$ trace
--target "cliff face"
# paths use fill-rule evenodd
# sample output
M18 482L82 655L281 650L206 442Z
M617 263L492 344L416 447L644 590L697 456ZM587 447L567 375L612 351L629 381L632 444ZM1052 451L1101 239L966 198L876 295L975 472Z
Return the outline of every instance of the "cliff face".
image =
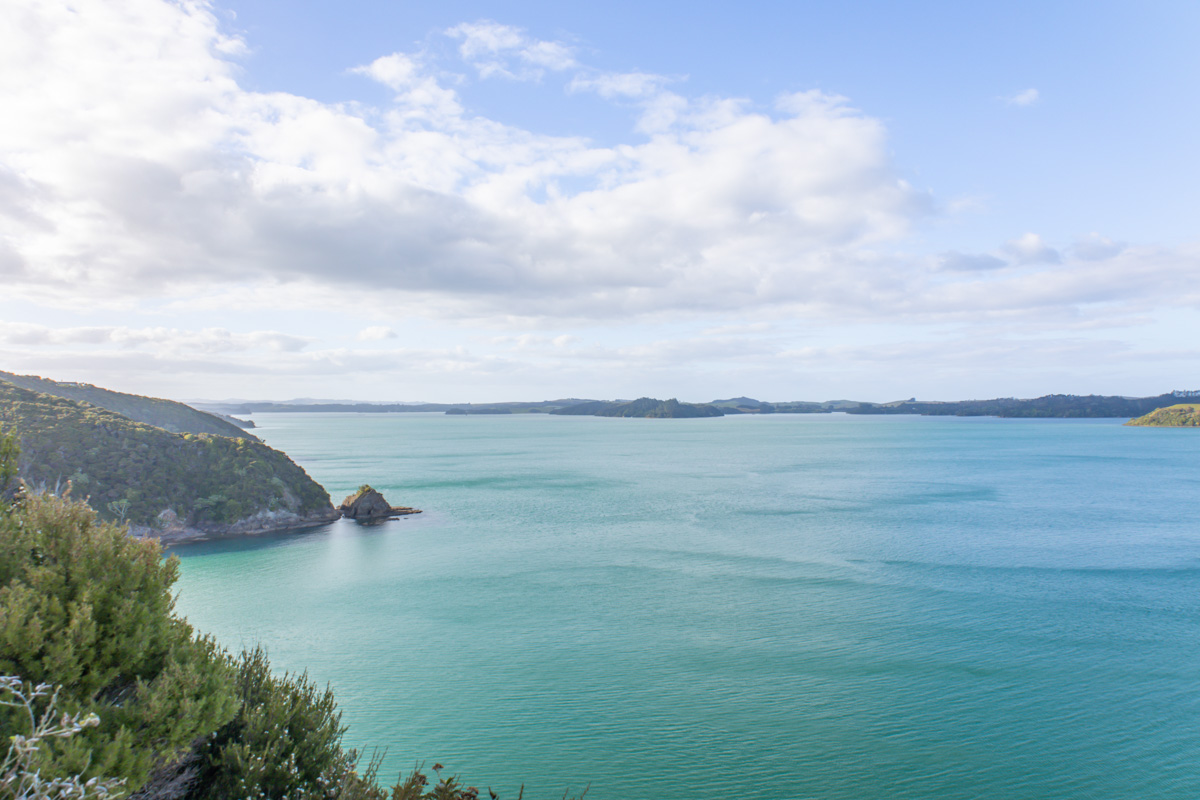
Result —
M34 490L63 491L69 482L73 497L84 499L106 519L130 523L136 533L164 536L168 539L295 528L329 521L338 517L326 491L285 455L256 440L204 434L176 434L89 404L26 390L0 380L0 428L21 440L20 475Z

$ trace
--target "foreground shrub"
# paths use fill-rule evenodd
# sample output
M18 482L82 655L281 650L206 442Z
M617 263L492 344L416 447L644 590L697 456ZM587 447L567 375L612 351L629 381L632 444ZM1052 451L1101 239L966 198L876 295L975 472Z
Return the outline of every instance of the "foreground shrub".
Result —
M190 625L173 615L174 599L170 590L178 576L177 559L162 560L157 543L132 539L123 528L100 522L88 506L68 499L45 495L26 498L0 512L0 675L17 675L34 683L60 686L57 703L68 716L97 715L100 723L69 737L48 739L32 758L45 777L123 778L130 790L142 785L154 764L174 759L198 737L217 729L234 715L238 704L232 690L232 664L211 639L194 636ZM10 706L0 708L0 736L23 735L23 712Z
M58 715L57 700L60 690L45 684L33 685L15 676L0 676L0 706L16 710L17 716L28 722L24 733L10 736L8 753L0 764L0 800L104 800L122 791L122 782L95 778L84 781L78 776L63 778L48 778L41 774L37 764L39 749L48 741L70 738L85 729L97 725L100 719L93 714Z
M319 690L306 676L273 675L265 652L260 647L242 653L235 681L240 707L235 717L211 741L206 751L207 773L202 776L197 796L210 799L253 797L304 800L350 800L357 797L382 799L384 794L373 785L373 773L364 778L355 773L357 755L340 747L344 729L332 690Z

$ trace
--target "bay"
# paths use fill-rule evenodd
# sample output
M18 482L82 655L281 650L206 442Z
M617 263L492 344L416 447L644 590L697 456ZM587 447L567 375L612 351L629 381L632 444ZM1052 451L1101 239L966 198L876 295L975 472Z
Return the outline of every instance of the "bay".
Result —
M1195 431L1121 428L1120 421L798 415L683 420L405 414L256 414L259 436L289 454L338 500L365 481L425 514L370 528L343 521L305 533L207 542L174 549L183 561L178 609L232 650L262 642L277 668L307 673L336 690L352 746L386 747L385 777L434 760L502 797L554 797L589 786L588 798L1195 798L1200 794L1200 440Z

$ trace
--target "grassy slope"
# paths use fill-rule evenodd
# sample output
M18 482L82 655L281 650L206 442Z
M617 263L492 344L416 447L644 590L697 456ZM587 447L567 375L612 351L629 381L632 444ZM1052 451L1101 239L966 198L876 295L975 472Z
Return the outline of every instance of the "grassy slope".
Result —
M1190 403L1184 403L1158 409L1146 415L1131 420L1126 424L1132 426L1173 427L1200 427L1200 404Z
M117 392L87 384L60 382L33 376L21 376L0 371L0 381L5 381L21 388L67 399L85 402L114 412L135 421L158 427L173 433L204 433L237 438L255 438L240 427L220 418L178 402Z
M127 521L150 525L159 513L169 508L182 520L197 526L227 524L262 511L288 511L302 515L331 508L328 494L286 455L252 439L196 434L176 434L132 420L100 407L23 389L0 381L0 430L17 434L21 443L21 474L30 484L49 488L72 481L74 497L88 497L90 505L110 520L120 514L108 504L128 500Z

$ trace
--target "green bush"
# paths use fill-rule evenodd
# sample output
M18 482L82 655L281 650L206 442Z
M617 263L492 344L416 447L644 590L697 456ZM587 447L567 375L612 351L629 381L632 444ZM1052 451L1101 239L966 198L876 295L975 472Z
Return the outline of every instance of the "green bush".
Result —
M382 799L383 795L370 780L364 780L355 773L357 757L353 751L342 751L341 742L344 729L332 690L319 690L306 676L273 675L265 652L259 647L242 653L235 681L240 707L236 717L215 735L205 752L209 768L202 779L199 797L215 799L249 797L303 800L332 800L359 796Z
M0 513L0 674L63 687L57 699L66 714L96 713L101 723L72 737L50 741L37 753L38 765L46 775L121 778L132 788L140 786L157 763L175 758L199 736L209 733L230 719L238 706L230 684L233 672L229 659L211 639L195 636L189 624L174 615L171 588L178 576L177 559L162 560L158 544L129 537L125 529L99 521L85 504L44 494L27 498ZM19 733L20 715L11 709L0 709L0 734L8 737Z

